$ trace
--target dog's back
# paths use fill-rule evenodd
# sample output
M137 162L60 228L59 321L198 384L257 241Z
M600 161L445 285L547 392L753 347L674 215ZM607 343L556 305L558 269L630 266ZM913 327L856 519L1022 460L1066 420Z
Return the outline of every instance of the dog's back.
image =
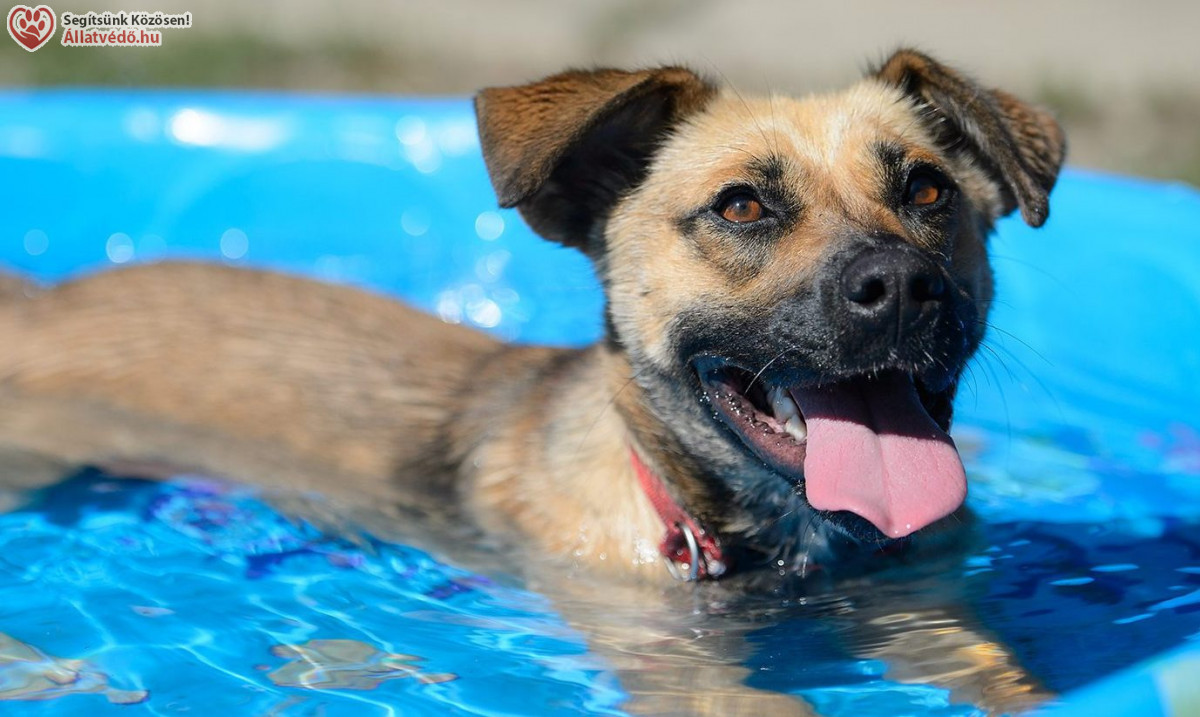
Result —
M483 334L449 325L378 295L284 275L219 266L178 263L101 273L44 291L33 291L13 277L0 297L0 396L6 407L0 414L0 441L75 460L118 459L128 454L143 458L147 444L163 453L152 457L184 466L231 473L248 469L279 476L279 482L304 485L306 474L322 473L365 477L357 492L400 470L424 468L429 477L445 473L433 465L447 422L460 408L463 378L501 346Z

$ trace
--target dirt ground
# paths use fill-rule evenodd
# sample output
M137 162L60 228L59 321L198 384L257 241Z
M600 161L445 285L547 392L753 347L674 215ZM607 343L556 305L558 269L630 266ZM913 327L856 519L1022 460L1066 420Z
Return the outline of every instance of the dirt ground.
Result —
M519 82L571 66L685 63L742 88L799 93L842 85L897 46L914 45L968 70L979 78L1054 107L1069 129L1072 164L1200 183L1200 4L1191 0L1143 0L1137 4L1112 0L1007 0L1002 3L949 3L942 0L803 2L687 0L360 0L334 3L314 0L155 0L152 10L194 13L194 27L167 31L161 48L63 48L55 43L31 54L11 43L0 45L0 85L224 86L424 94L466 94L483 85ZM150 9L134 3L53 2L55 12Z

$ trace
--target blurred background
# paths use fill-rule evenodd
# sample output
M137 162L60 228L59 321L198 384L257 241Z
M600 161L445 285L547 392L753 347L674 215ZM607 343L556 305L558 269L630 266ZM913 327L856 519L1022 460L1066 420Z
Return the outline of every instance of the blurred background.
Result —
M571 66L685 63L746 91L810 92L841 86L900 44L925 49L988 82L1052 107L1067 127L1071 141L1070 162L1077 166L1200 183L1200 3L1190 0L1057 0L1008 0L1002 3L956 3L932 0L813 2L682 0L461 0L320 2L316 0L155 0L153 4L53 1L53 11L155 10L194 13L192 29L165 29L162 48L64 48L57 39L33 54L8 41L0 45L0 86L237 87L310 92L463 95L485 85L518 83Z

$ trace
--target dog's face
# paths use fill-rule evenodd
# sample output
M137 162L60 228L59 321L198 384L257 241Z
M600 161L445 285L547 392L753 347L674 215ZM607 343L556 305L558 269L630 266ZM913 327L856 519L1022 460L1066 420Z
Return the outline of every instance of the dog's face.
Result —
M662 438L680 447L701 508L722 527L791 560L837 540L877 541L905 536L952 514L965 498L965 476L947 429L959 374L982 339L992 288L985 241L994 219L1018 206L1032 225L1045 221L1046 198L1064 154L1061 132L1047 115L1006 95L981 89L922 55L901 51L874 75L844 92L802 99L750 98L716 90L686 71L570 73L524 88L486 91L478 101L484 147L502 201L519 207L536 230L592 255L609 296L608 343L624 351Z

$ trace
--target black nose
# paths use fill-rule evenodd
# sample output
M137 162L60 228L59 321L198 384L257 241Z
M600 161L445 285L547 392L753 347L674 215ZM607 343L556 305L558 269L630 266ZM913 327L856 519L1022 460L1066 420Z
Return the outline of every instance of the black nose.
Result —
M858 320L885 330L901 332L933 317L940 309L945 292L945 285L940 267L919 250L910 245L898 243L866 249L846 264L842 273L840 286L845 305Z

